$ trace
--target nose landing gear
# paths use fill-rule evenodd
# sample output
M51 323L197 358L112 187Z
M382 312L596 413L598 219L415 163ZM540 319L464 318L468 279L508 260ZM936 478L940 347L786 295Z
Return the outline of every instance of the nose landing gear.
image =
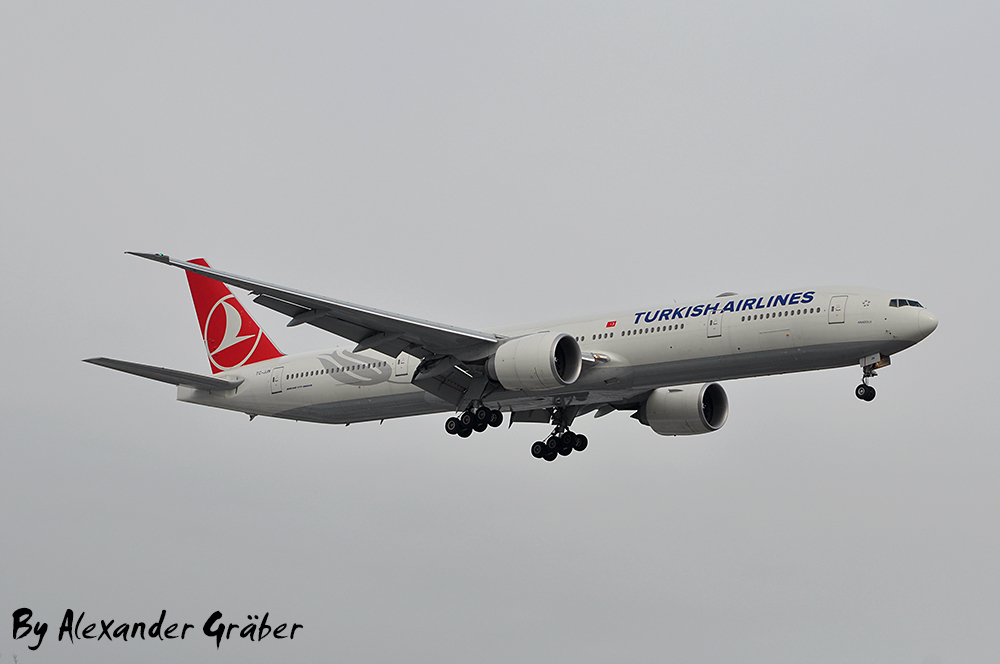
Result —
M863 376L862 384L858 385L855 390L855 394L859 399L870 402L876 397L876 390L868 384L871 378L877 376L875 369L878 366L883 366L888 363L886 358L885 364L879 363L866 364L862 362Z

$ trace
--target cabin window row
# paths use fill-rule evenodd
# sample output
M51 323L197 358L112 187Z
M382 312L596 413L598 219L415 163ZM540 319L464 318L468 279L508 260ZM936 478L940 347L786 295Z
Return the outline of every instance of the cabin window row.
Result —
M679 330L685 327L684 323L674 324L666 326L658 326L634 329L625 331L623 335L628 336L656 333Z
M759 314L741 316L741 322L757 320L763 320L773 318L801 315L805 315L822 312L822 308L812 307L807 309L789 310Z
M295 379L337 373L354 371L371 368L375 368L387 366L387 362L372 363L333 368L322 370L317 370L304 372L300 372L290 375L288 379Z
M660 326L640 328L633 330L626 330L621 333L621 336L630 336L679 330L684 329L685 325L681 323L664 326ZM595 334L591 335L591 340L599 340L613 338L615 332L604 332L606 333ZM578 342L582 342L586 340L585 336L578 336L574 337Z

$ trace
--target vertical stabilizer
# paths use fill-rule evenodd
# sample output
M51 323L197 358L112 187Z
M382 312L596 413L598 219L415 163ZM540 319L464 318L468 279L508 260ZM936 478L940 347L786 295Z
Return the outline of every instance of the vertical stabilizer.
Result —
M190 272L186 273L201 332L213 373L218 373L222 371L283 356L226 285L221 282ZM204 259L192 259L190 263L210 267Z

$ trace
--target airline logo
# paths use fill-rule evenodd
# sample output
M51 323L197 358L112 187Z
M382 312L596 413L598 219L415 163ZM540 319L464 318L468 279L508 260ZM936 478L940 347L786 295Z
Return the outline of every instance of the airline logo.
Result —
M803 305L812 302L815 296L816 291L807 291L772 295L768 297L751 298L738 300L716 301L684 307L663 309L652 311L636 312L634 324L638 325L642 319L647 323L670 320L690 318L727 312L737 312L783 306Z
M259 344L263 331L252 321L246 326L240 310L228 301L235 300L235 295L229 294L216 302L208 314L203 333L209 358L214 367L222 371L241 366L249 360Z
M607 322L606 327L607 328L614 328L616 325L617 321L615 320L616 321L611 321Z
M219 372L283 356L224 283L187 271L187 277L199 324L213 373ZM192 259L192 263L207 267L208 263L201 259Z

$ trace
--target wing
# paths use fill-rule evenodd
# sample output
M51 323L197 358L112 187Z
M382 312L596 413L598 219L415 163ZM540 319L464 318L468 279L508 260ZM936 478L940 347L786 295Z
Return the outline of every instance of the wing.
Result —
M84 361L93 364L135 375L171 384L205 390L219 390L226 391L235 389L245 381L241 378L231 379L215 378L187 372L109 358L99 357L86 359Z
M163 254L127 253L184 269L250 292L257 303L289 316L288 327L306 323L358 343L354 351L373 349L395 358L403 352L428 360L451 357L467 360L481 359L492 352L500 338L492 334L445 325L379 310L279 286L172 258Z

